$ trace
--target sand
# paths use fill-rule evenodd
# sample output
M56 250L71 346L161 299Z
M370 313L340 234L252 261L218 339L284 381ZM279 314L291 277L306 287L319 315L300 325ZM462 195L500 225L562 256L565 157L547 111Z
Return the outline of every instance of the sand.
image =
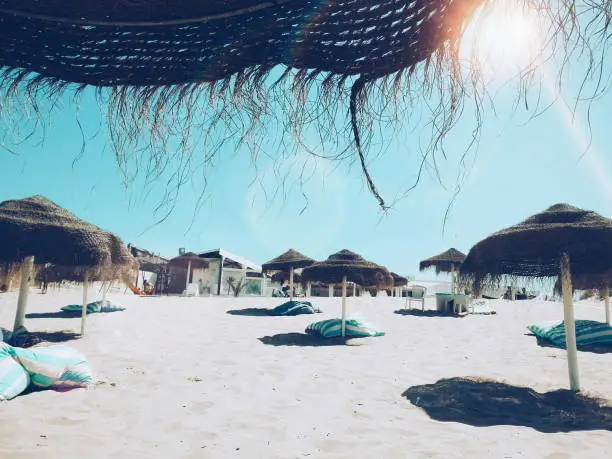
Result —
M562 319L562 304L539 301L492 301L497 314L453 318L395 314L403 300L394 298L350 298L349 312L358 313L387 333L384 337L356 340L343 346L318 346L301 334L311 321L338 316L341 299L317 298L312 301L326 312L315 316L269 317L227 314L228 310L274 306L282 302L275 298L142 298L116 291L108 297L126 305L127 311L89 316L87 337L67 342L85 354L91 361L98 383L94 389L65 392L44 391L27 394L0 405L0 457L13 459L74 457L101 458L523 458L551 459L608 457L612 443L612 417L605 408L593 408L595 421L570 421L541 409L539 398L514 386L526 386L541 394L568 386L565 350L539 346L525 327L538 321ZM583 389L587 394L612 399L612 353L578 352ZM449 383L465 401L442 410L445 423L432 418L423 407L435 405L443 395L441 384L425 393L419 386L433 384L442 378L477 377L505 381L509 390L492 391L489 383L470 384L467 390L453 380ZM75 288L42 295L32 288L28 312L46 313L80 300L81 292ZM79 319L37 317L25 320L29 330L79 330ZM11 328L17 294L0 294L0 325ZM576 303L576 318L603 320L601 304L587 301ZM522 416L505 415L516 408Z

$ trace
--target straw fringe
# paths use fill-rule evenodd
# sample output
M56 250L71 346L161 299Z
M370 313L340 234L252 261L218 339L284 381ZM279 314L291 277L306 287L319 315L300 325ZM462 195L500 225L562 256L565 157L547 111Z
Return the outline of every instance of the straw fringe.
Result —
M425 22L429 28L425 34L414 22L413 38L424 42L406 41L399 55L388 38L380 42L380 55L362 62L350 61L344 64L341 55L321 56L319 63L297 32L285 42L263 50L285 57L258 62L250 55L240 55L247 64L233 63L228 54L218 56L211 69L203 69L200 78L180 72L162 72L148 80L137 80L138 73L122 73L125 66L107 66L97 79L89 73L83 79L48 73L42 68L23 68L6 59L0 62L0 121L8 125L13 141L4 140L4 147L10 149L43 128L52 116L41 107L54 109L65 95L73 94L75 105L88 85L94 85L99 103L105 110L110 142L125 181L132 182L139 171L138 165L146 164L144 173L148 182L158 180L166 170L175 170L174 185L179 189L197 164L211 165L223 146L232 144L249 148L254 163L261 154L261 140L269 138L269 132L283 132L280 156L290 155L292 149L305 148L309 154L320 155L305 146L304 134L312 129L320 134L321 141L340 147L331 157L350 161L355 150L368 188L383 210L390 206L379 191L368 165L367 151L375 128L390 121L399 123L412 112L419 97L431 109L426 124L431 126L430 144L424 149L423 164L435 164L437 155L444 154L442 141L461 118L468 99L474 104L474 145L482 123L486 93L477 63L472 61L466 70L459 62L459 45L463 28L478 6L493 1L469 0L430 1L423 4L435 14ZM602 74L608 47L611 7L608 0L594 0L585 4L570 0L522 0L526 7L535 9L553 25L545 31L546 55L565 56L560 76L574 56L586 57L585 81L594 76L595 86L592 94L580 94L581 99L598 97L605 88L607 80ZM363 12L349 2L350 15L356 20L363 16L383 27L386 23L377 11ZM518 83L517 101L524 97L536 71L534 65L523 72ZM315 26L330 27L329 17L315 9L314 23L303 29L304 36L313 37ZM243 22L249 15L280 14L293 7L273 3L263 12L244 13ZM134 2L111 2L127 19ZM28 11L28 3L3 0L0 5ZM176 143L181 156L177 162L167 154L167 145ZM204 149L204 161L198 160L191 153L196 143ZM181 3L195 18L202 7L195 3L190 8ZM155 73L156 63L144 60L141 67ZM58 3L43 4L35 4L50 14ZM112 33L135 32L115 25ZM153 14L154 8L139 8L139 14ZM7 21L16 19L0 11L0 19ZM227 8L238 10L242 2L232 2ZM290 65L277 77L277 65ZM174 60L181 53L166 49ZM246 28L241 40L251 41ZM203 45L199 52L204 56L208 51ZM361 42L364 52L371 46ZM338 114L345 114L344 121L339 121ZM176 15L180 16L181 8L176 6ZM306 7L302 20L308 20ZM306 2L309 8L319 3ZM382 2L387 9L392 2ZM318 44L314 37L308 44ZM339 41L339 35L328 35Z

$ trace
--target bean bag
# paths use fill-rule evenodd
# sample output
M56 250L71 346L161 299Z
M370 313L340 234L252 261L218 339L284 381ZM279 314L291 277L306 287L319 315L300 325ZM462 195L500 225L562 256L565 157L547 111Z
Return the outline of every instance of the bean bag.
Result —
M93 379L91 369L86 358L76 350L68 346L62 345L45 346L31 349L13 348L14 355L16 359L30 375L31 383L39 387L51 387L55 388L68 387L87 387L93 384Z
M100 300L87 304L87 314L96 313L105 313L126 310L121 304L117 303L107 300ZM82 315L82 305L71 304L61 308L62 311L70 313L75 313L75 315Z
M310 302L304 301L289 301L278 306L274 308L270 311L270 315L277 316L294 316L304 314L312 314L322 312L313 306Z
M576 320L576 336L577 346L581 346L593 344L599 344L612 345L612 326L601 322L586 320ZM550 341L556 346L562 348L566 348L566 340L564 322L558 320L543 322L538 324L530 325L527 328L537 336Z
M0 401L10 400L23 392L30 384L30 376L14 357L13 347L3 342L0 342Z
M307 326L306 333L321 336L325 338L332 338L341 336L341 319L337 318L334 318L313 323ZM385 334L377 330L374 326L367 324L360 320L356 319L347 319L345 322L345 337L363 337L382 336Z

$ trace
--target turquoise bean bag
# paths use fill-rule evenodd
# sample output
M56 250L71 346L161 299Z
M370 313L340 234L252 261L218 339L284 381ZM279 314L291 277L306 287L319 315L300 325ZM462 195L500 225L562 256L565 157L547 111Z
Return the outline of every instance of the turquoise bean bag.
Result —
M306 301L289 301L278 306L274 308L270 311L270 315L277 316L293 316L305 314L312 314L322 312L313 306L310 302Z
M96 313L105 313L126 310L121 304L117 303L107 300L100 300L87 304L87 314ZM63 307L62 306L61 310L68 313L74 313L80 315L82 312L82 305L71 304Z
M576 336L577 346L596 344L612 345L612 326L601 322L586 320L576 320ZM527 328L538 337L545 339L551 342L556 346L562 348L566 348L566 341L564 321L548 321L533 325L529 325Z
M307 326L306 333L321 336L325 338L333 338L341 336L341 319L337 318L334 318L313 323ZM379 331L375 327L357 319L347 319L345 322L345 337L366 337L383 336L384 332Z

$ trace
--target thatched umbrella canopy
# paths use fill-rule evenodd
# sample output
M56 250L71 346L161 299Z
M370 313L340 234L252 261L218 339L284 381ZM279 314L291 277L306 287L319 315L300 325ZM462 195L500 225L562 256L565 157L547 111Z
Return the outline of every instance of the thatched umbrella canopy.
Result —
M265 272L270 271L280 270L289 272L289 289L291 300L293 297L294 268L302 268L311 265L316 261L293 249L290 249L277 257L263 264L261 269Z
M560 278L563 292L569 368L572 389L579 390L579 384L576 351L575 328L572 300L572 275L576 276L581 282L596 283L600 281L601 277L612 269L612 221L592 211L583 210L566 204L556 204L540 213L533 215L517 225L499 231L474 245L461 266L460 281L464 284L471 284L473 291L478 292L485 286L490 285L497 286L503 278L526 277L541 279Z
M466 255L454 248L450 248L449 250L421 261L419 265L420 272L434 267L437 275L441 272L449 273L457 270L466 257Z
M393 284L393 278L390 272L385 268L372 262L366 260L360 255L345 249L329 256L326 260L315 263L303 269L302 274L302 279L307 282L311 282L315 281L324 282L329 284L342 283L342 336L345 336L346 304L346 287L347 281L353 282L361 286L375 286L380 288L384 288Z
M456 272L466 257L466 255L454 248L450 248L449 250L421 261L419 265L420 272L434 267L437 275L442 272L451 273L451 291L455 293L455 280Z
M171 266L184 267L187 271L186 284L186 288L188 287L191 270L192 268L197 269L204 269L209 267L209 262L198 255L192 252L188 252L186 253L171 259L168 264Z
M408 278L401 276L397 273L391 272L391 275L393 279L393 286L396 287L406 286L408 283Z
M327 2L296 0L226 0L222 1L112 0L84 1L70 0L0 0L0 90L7 100L16 98L35 109L40 97L61 97L64 91L80 92L85 87L109 88L100 99L107 100L114 147L125 155L144 138L160 147L175 133L178 118L183 129L178 135L188 136L201 122L201 107L205 106L213 125L226 128L240 137L272 118L292 134L311 128L327 134L327 139L334 144L345 131L356 148L368 186L382 207L386 206L368 173L360 128L389 118L368 106L369 95L400 112L399 101L418 92L440 101L427 123L433 126L432 137L445 136L460 116L467 87L478 86L477 72L463 72L458 51L464 31L477 8L488 3L484 0L425 0L410 3L404 0ZM601 40L605 35L609 13L608 0L588 1L588 21L576 20L577 0L556 2L527 0L523 2L549 21L542 21L542 52L549 52L550 43L559 42L565 56L574 49L588 48L590 38ZM347 126L337 126L337 107L347 108ZM165 148L151 148L151 164L157 164ZM597 62L589 62L587 73L597 75Z
M119 237L96 226L81 220L73 214L42 196L35 196L23 199L3 201L0 205L0 263L22 263L22 285L15 324L17 329L23 322L27 297L27 284L32 265L50 263L66 266L79 267L84 270L84 306L81 332L84 334L88 275L95 275L106 279L119 278L127 271L137 269L137 264Z
M261 269L264 271L271 271L282 270L287 271L293 268L300 268L308 266L316 261L293 249L290 249L277 257L263 264Z
M291 274L290 272L286 271L277 271L271 276L271 280L275 282L283 283L290 280ZM293 275L293 281L299 283L303 282L302 281L302 277L300 273L294 272Z

